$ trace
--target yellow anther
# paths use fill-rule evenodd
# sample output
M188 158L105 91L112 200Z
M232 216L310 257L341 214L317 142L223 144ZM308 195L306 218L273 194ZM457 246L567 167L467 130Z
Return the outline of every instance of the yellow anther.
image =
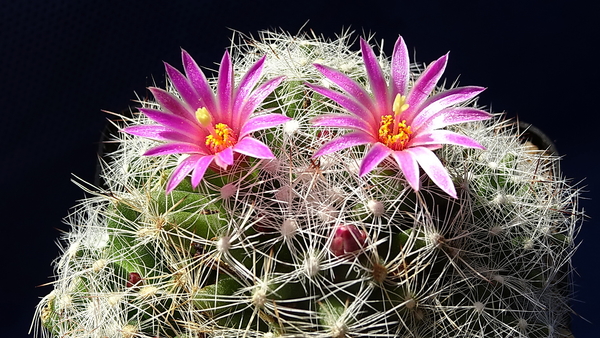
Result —
M197 119L203 127L208 127L210 124L212 120L211 116L209 112L206 107L201 107L203 108L198 108L196 112L195 111L195 115Z
M215 153L222 151L224 149L234 145L237 143L237 137L232 129L226 124L222 123L219 123L214 126L214 132L207 136L205 144Z
M382 138L387 138L390 133L390 125L394 122L394 118L390 115L384 115L383 117L382 115L379 131L379 137Z

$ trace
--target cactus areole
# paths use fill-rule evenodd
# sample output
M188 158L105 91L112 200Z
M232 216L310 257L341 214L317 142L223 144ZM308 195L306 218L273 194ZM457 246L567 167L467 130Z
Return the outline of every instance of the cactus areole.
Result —
M448 61L448 53L424 67L410 62L405 41L399 36L389 59L361 37L359 51L351 47L354 37L345 32L335 40L262 31L257 38L242 36L223 54L217 75L207 77L188 53L182 50L183 73L166 63L167 89L150 88L152 95L133 116L122 116L114 123L119 129L111 141L120 147L103 159L101 178L105 184L92 196L80 203L66 221L73 227L62 237L64 252L55 262L56 280L37 308L33 329L38 337L143 337L147 338L248 337L565 337L569 336L572 258L582 213L578 206L579 191L558 173L557 156L523 143L518 125L477 105L476 97L484 88L475 86L444 88L441 78Z

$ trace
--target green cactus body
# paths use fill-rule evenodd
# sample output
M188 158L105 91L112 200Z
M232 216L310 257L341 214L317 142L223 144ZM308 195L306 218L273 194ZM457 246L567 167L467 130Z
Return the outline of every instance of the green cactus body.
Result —
M189 177L166 195L165 182L180 159L175 156L149 157L139 155L158 142L122 134L115 135L121 147L107 158L101 175L107 186L82 203L67 221L73 228L64 238L64 253L56 263L54 290L39 303L37 317L44 327L44 337L360 337L568 337L571 258L581 215L577 205L578 191L567 183L556 170L557 156L525 146L513 124L497 116L493 120L455 125L447 128L478 140L487 150L445 146L435 152L450 173L459 197L452 199L424 176L421 189L415 193L392 162L384 162L364 178L356 174L367 147L354 147L315 159L311 156L321 145L342 133L337 129L311 127L310 120L321 113L343 113L343 109L308 89L303 83L327 84L312 62L335 67L363 84L367 79L359 53L350 49L350 36L345 34L335 41L263 31L257 40L247 37L231 47L235 65L242 73L262 55L267 54L264 78L287 76L260 108L293 117L293 122L253 134L269 146L277 159L271 161L242 158L226 170L211 166L198 188L192 188ZM335 231L342 225L353 240L334 255ZM148 124L148 119L141 115L124 119L127 125ZM145 107L156 107L155 102L144 102ZM382 56L382 68L391 67Z

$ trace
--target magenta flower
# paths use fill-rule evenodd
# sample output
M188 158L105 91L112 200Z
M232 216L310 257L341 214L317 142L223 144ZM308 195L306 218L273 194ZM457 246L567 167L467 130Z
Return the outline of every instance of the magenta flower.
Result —
M252 66L241 80L237 88L234 87L234 75L230 55L225 51L220 65L216 91L215 95L202 71L186 51L181 51L186 76L165 62L166 71L181 99L163 89L155 88L149 89L163 110L140 108L141 112L159 124L126 127L123 131L130 134L166 142L145 152L145 156L153 156L175 154L189 154L173 172L167 184L167 193L171 192L191 171L191 183L195 188L202 179L208 167L214 164L224 169L234 164L234 153L265 159L275 158L273 154L266 144L250 136L252 132L272 127L291 120L280 114L267 114L251 117L256 108L282 81L283 77L274 78L253 89L260 78L265 58L264 56Z
M371 171L384 160L390 156L395 160L407 181L414 190L418 192L420 185L419 165L433 182L452 197L457 197L453 183L447 171L432 150L438 149L444 144L453 144L467 147L484 149L479 143L469 137L446 130L438 130L449 125L465 122L489 119L491 115L475 108L451 106L467 101L482 92L485 88L472 86L455 88L431 95L444 71L448 58L447 54L430 64L410 88L410 65L407 48L400 36L395 45L392 57L390 83L387 84L373 50L363 38L360 43L372 96L363 87L346 75L327 66L315 64L316 69L346 93L315 85L308 84L314 91L331 99L347 110L352 115L340 114L328 114L313 119L313 125L320 126L346 128L355 130L328 142L314 154L314 158L354 146L370 144L370 148L361 163L359 175L363 176Z

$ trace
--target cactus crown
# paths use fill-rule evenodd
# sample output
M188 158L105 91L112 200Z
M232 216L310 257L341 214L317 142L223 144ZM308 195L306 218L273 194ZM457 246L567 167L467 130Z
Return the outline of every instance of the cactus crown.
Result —
M43 336L64 337L359 337L568 337L571 258L579 222L578 191L560 176L557 156L524 144L515 125L498 115L493 118L447 125L444 130L476 141L485 150L451 145L429 147L446 171L458 198L451 197L430 172L423 175L416 168L417 190L390 154L363 176L358 173L371 148L366 142L313 156L321 147L347 134L330 120L313 127L318 116L348 116L347 107L330 98L339 92L327 72L333 68L367 89L372 77L359 53L351 48L351 34L344 33L334 40L265 31L258 38L240 37L231 46L233 74L240 76L264 59L259 86L283 75L259 104L253 116L283 116L252 132L252 138L271 149L272 158L236 153L230 162L206 165L201 181L188 176L192 166L168 192L165 185L194 154L147 156L142 155L161 142L125 133L114 135L120 148L106 157L101 175L106 186L91 192L66 220L73 228L63 236L63 255L57 260L55 288L38 304L35 325L43 324ZM407 141L411 129L391 114L407 111L406 96L399 95L378 134L393 144ZM216 125L214 134L201 136L215 153L232 146L230 129ZM212 123L206 108L189 106L190 115L200 127ZM117 128L133 128L154 123L146 114L135 114ZM471 97L452 105L455 111L481 111ZM408 87L425 71L414 63L408 68ZM146 112L159 111L167 99L141 102ZM377 60L383 74L389 74L392 66L383 54ZM180 84L164 92L185 103ZM430 98L450 91L434 85ZM220 87L217 78L207 78L207 88Z

